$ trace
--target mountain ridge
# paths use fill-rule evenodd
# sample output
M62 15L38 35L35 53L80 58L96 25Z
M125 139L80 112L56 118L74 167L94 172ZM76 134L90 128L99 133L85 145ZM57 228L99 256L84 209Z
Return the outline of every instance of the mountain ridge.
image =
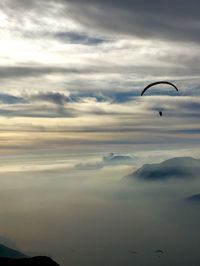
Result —
M175 157L164 161L160 163L149 164L145 164L134 172L125 177L125 178L130 180L133 178L137 178L141 180L153 181L160 180L166 180L173 177L174 178L189 178L197 176L200 172L200 159L196 159L192 157Z
M200 192L199 194L195 194L190 196L185 199L187 202L194 203L200 203Z

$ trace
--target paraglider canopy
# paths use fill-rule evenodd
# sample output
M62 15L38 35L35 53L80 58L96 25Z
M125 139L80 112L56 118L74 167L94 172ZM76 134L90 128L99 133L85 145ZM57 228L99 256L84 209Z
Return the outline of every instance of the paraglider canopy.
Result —
M154 251L157 253L163 254L165 252L163 250L159 249Z
M178 92L179 91L177 87L172 83L167 81L157 81L159 82L155 82L150 84L144 88L141 94L141 97L150 87L160 84L166 84L171 86Z

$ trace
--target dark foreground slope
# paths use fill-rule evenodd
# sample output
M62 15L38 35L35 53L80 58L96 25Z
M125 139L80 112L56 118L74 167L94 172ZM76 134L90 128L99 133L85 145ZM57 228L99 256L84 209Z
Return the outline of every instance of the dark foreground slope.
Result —
M43 256L41 256L30 258L26 255L18 251L7 247L1 244L0 245L0 266L19 266L17 265L22 266L54 266L59 265L51 259L51 258Z
M7 247L1 244L0 245L0 257L13 258L17 259L22 258L26 258L29 257L24 254L18 251Z
M48 257L44 257L40 256L38 257L28 258L18 259L4 258L0 258L0 265L5 266L57 266L59 265L50 258Z
M143 180L153 181L158 180L165 180L171 178L189 178L197 176L200 174L200 159L195 159L191 157L180 157L176 158L173 158L157 164L146 164L133 173L132 173L126 177L126 178L130 180L133 178L137 178Z

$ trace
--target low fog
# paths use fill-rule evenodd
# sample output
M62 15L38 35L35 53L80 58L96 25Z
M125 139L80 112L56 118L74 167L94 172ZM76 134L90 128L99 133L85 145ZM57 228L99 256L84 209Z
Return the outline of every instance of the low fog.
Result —
M186 202L186 198L200 192L200 179L198 178L160 180L151 182L134 178L128 182L125 177L143 165L143 161L153 161L158 162L165 160L155 152L153 157L138 153L134 158L135 160L132 165L123 162L116 164L107 164L99 168L92 168L81 170L77 169L76 164L87 164L93 160L92 164L105 158L101 155L71 159L69 156L65 163L61 158L54 161L49 169L45 169L46 162L44 157L39 169L33 158L22 158L9 160L13 167L13 171L8 171L1 172L0 202L1 208L0 230L1 242L31 255L49 255L62 265L79 266L120 266L139 265L143 266L166 265L177 265L188 266L197 265L200 261L198 246L200 245L199 230L200 215L199 210L200 204ZM155 251L161 249L165 253L161 254ZM20 164L26 165L25 169L20 168ZM168 152L168 158L172 157ZM128 156L133 158L133 154Z

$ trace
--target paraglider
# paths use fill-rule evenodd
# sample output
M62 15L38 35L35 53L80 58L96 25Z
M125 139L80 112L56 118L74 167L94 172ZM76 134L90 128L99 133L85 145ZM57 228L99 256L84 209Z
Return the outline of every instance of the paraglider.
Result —
M164 251L160 249L159 249L155 251L157 253L164 254Z
M135 251L133 251L130 253L136 255L138 253Z
M150 88L156 85L162 84L166 84L171 86L178 92L179 92L178 88L172 83L167 81L160 81L152 83L145 87L141 93L141 95L142 97L144 93ZM163 112L161 111L159 111L159 115L162 116L163 114Z

